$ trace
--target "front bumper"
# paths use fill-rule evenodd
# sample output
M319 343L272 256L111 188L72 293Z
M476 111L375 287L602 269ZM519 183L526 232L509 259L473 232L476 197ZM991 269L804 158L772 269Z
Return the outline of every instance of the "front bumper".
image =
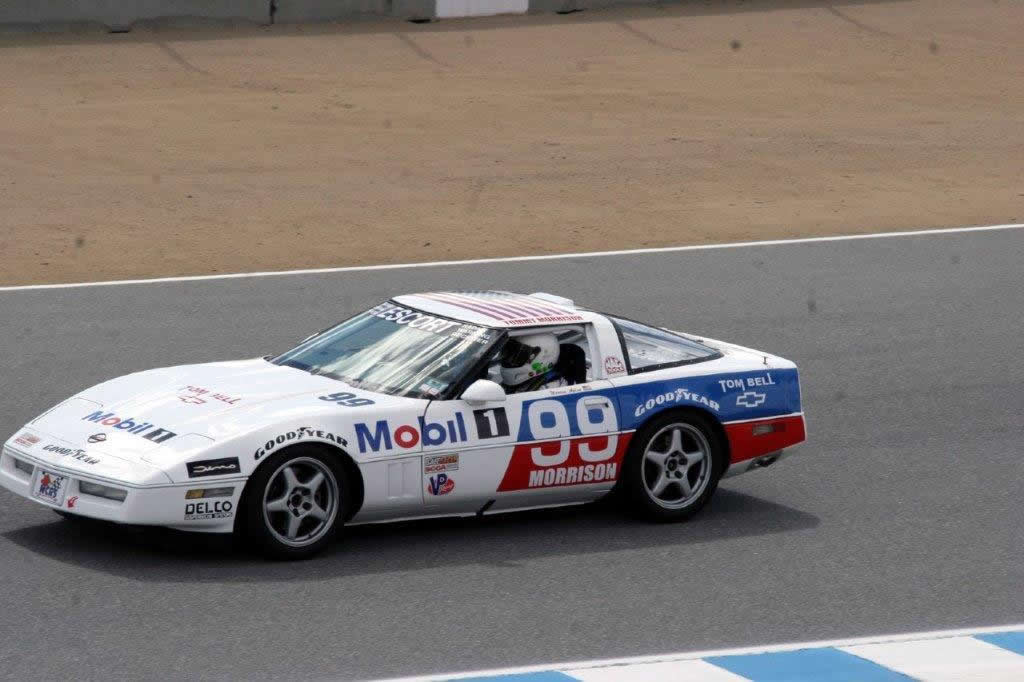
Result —
M9 447L4 447L0 459L0 486L19 496L45 507L70 514L122 524L163 526L180 530L217 533L232 532L244 480L225 481L204 485L199 482L181 485L163 484L142 486L106 477L91 476L75 470L50 463ZM32 493L40 469L51 474L68 477L59 504L36 497ZM123 502L82 492L81 486L83 482L124 490L126 493ZM185 499L188 490L215 486L219 488L234 488L230 496L205 499Z

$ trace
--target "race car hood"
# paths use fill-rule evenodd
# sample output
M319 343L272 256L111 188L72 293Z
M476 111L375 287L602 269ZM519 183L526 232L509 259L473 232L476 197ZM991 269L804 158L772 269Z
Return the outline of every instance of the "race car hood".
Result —
M88 389L50 410L28 425L30 429L59 440L68 446L131 460L163 464L187 458L222 441L270 424L294 418L307 420L318 410L337 413L337 405L316 398L341 392L371 399L374 411L411 400L358 390L334 379L256 359L157 369L119 377ZM356 417L362 410L353 407L348 413Z

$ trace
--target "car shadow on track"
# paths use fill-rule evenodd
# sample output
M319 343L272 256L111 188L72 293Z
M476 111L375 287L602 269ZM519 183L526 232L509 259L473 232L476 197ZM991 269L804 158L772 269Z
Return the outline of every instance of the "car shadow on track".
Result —
M229 536L196 534L159 529L128 527L84 520L60 520L4 532L2 537L34 553L79 567L146 582L230 582L320 580L353 575L377 574L458 565L515 565L522 560L555 555L576 555L674 545L688 545L801 530L818 526L819 518L799 510L742 493L721 489L707 509L694 520L679 524L654 524L630 519L609 500L581 506L468 518L438 519L353 527L323 555L307 562L270 562L237 547Z

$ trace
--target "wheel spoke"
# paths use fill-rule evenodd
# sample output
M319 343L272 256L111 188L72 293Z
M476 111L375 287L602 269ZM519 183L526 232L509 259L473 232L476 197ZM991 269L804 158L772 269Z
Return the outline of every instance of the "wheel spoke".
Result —
M669 450L669 453L683 452L682 443L682 435L680 429L677 428L672 430Z
M266 507L267 511L272 512L278 512L287 511L287 494L281 497L267 502Z
M326 478L322 472L317 472L310 480L309 482L304 485L314 494L315 494Z
M669 452L660 452L649 450L645 454L645 459L659 466L659 468L663 468L666 460L669 456Z
M651 488L652 495L659 496L672 481L662 472L654 484Z
M701 449L696 452L690 453L684 453L688 466L692 466L701 462L704 458L705 454Z
M684 495L684 499L689 497L692 493L692 487L689 481L688 473L684 473L683 477L679 479L676 479L676 481L680 486L682 490Z
M284 478L289 492L299 486L299 481L292 467L288 466L283 469L281 473Z
M325 521L327 518L327 512L321 507L318 504L314 503L311 509L307 515L321 521Z
M303 517L301 517L290 514L289 517L288 526L286 534L289 539L296 539Z

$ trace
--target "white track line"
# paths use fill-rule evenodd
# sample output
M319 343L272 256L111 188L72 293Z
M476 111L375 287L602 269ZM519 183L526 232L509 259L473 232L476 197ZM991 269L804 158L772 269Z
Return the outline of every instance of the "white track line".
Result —
M0 292L124 285L180 282L336 273L486 264L652 254L721 249L788 245L824 242L916 236L929 236L960 233L1024 228L1024 224L1001 224L997 225L850 235L696 245L542 255L377 265L221 274L71 283L7 286L0 287Z
M391 679L383 682L425 682L441 679L455 679L516 674L557 670L575 670L593 668L703 659L711 657L781 652L814 648L841 647L959 637L1024 630L1024 623L1010 625L870 636L866 637L768 645L672 654L611 659L600 659L509 668L480 670L453 674L444 673Z

